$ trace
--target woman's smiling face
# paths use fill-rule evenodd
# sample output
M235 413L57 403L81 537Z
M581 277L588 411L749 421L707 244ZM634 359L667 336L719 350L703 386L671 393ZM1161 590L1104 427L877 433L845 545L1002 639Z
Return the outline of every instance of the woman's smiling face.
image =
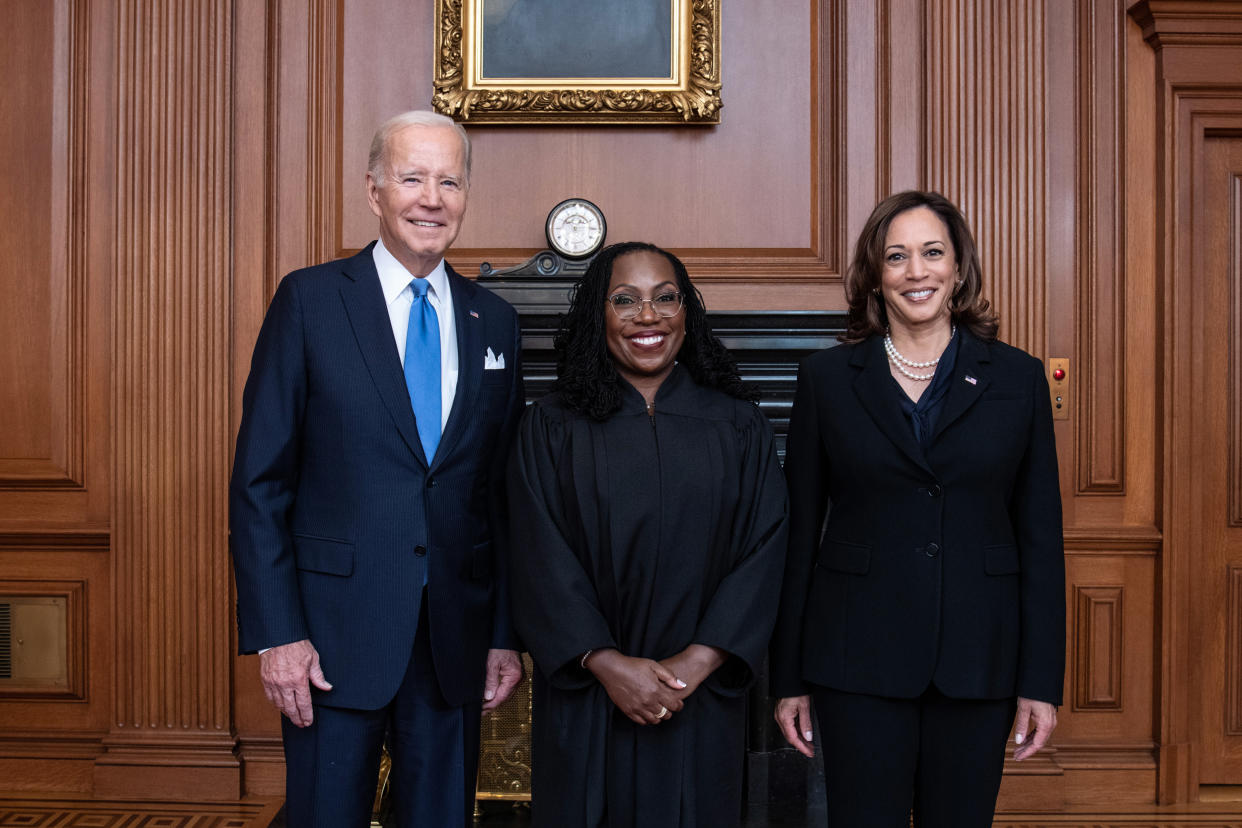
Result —
M958 279L958 264L948 228L936 213L927 207L917 207L898 214L890 224L885 240L881 288L890 326L908 330L950 323L949 303Z
M656 310L653 300L664 294L675 293L680 290L672 263L661 254L640 250L625 254L614 261L607 296L626 294L642 304L638 313L633 319L622 320L610 306L604 309L607 347L620 375L641 391L657 388L671 370L685 337L685 318L684 305L673 317L663 317Z

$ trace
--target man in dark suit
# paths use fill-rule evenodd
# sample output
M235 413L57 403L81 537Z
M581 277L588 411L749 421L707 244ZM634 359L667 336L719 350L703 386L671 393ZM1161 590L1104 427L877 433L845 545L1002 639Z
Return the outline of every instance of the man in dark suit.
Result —
M477 763L480 711L502 704L522 677L508 613L504 545L503 465L523 401L517 316L508 304L453 271L442 258L459 231L469 192L470 146L464 131L448 118L427 112L410 112L381 125L372 142L367 177L368 202L379 220L380 238L354 256L288 274L272 300L257 341L245 395L230 492L231 549L236 572L240 651L260 653L264 693L281 712L286 762L286 816L290 827L367 825L385 734L393 757L392 788L400 826L464 826L471 808Z

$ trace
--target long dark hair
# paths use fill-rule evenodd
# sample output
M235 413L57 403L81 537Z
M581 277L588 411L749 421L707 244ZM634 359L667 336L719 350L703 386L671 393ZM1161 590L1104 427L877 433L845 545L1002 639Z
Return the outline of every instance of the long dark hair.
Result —
M929 208L942 220L948 229L961 279L950 298L949 307L953 324L969 329L976 337L989 342L996 339L1000 321L982 294L982 272L973 236L964 218L955 205L939 193L910 190L889 196L875 207L858 238L853 259L847 271L844 284L848 306L847 329L840 337L842 342L855 343L877 334L883 334L888 325L887 310L880 291L884 262L884 247L890 224L897 215L919 207Z
M690 281L686 268L676 256L652 244L641 242L626 242L608 246L598 254L573 290L569 311L561 317L561 325L554 342L557 359L557 379L553 386L569 408L598 420L605 420L621 407L623 384L607 348L604 316L614 261L628 254L645 251L664 256L671 263L683 300L686 334L676 358L699 385L716 389L736 398L753 402L759 398L758 389L741 379L732 356L710 329L701 295Z

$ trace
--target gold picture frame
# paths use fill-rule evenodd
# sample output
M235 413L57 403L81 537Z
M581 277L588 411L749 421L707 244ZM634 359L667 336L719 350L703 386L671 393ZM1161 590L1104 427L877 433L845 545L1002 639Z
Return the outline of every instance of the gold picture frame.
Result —
M484 7L488 2L513 7L522 0L436 0L434 109L463 123L510 124L562 123L637 124L717 124L721 119L720 0L670 0L669 39L669 72L667 77L637 76L527 76L520 70L493 77L484 74Z

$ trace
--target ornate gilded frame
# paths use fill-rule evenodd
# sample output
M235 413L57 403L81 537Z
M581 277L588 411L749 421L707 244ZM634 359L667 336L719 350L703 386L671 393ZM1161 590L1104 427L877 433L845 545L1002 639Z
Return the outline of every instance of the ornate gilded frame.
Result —
M721 103L719 0L674 0L671 50L673 69L670 79L632 78L485 78L482 74L481 36L483 0L436 0L435 69L434 109L461 122L499 124L565 123L648 124L654 123L719 124Z

